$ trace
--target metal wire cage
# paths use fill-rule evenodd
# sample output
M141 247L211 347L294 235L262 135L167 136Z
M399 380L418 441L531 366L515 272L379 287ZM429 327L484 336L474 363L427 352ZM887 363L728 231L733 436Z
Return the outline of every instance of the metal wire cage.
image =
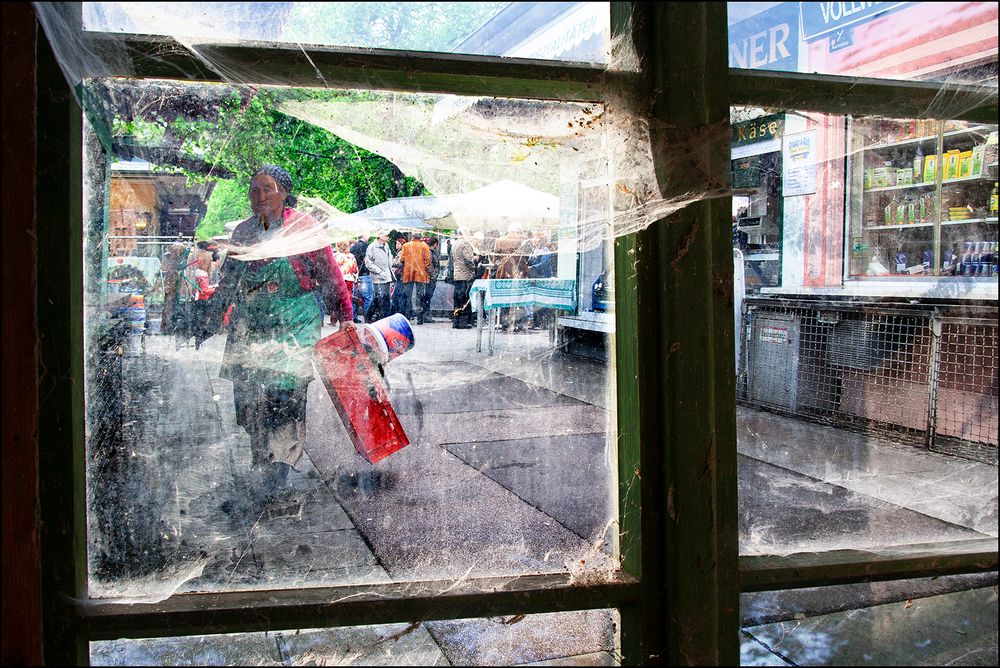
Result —
M953 309L929 306L911 308L838 302L813 303L768 299L748 299L744 304L741 321L741 349L738 365L738 400L744 404L860 430L900 441L993 463L997 463L998 425L998 326L996 309L972 309L973 316L955 314Z

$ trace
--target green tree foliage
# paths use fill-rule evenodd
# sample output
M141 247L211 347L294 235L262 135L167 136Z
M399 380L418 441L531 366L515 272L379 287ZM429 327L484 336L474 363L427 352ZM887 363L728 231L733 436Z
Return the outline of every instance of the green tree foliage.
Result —
M245 219L252 214L247 193L247 185L236 180L220 179L216 183L208 202L206 214L196 230L196 239L207 239L225 233L224 224L232 221Z
M249 216L247 189L253 173L262 165L275 164L288 170L294 181L296 194L321 198L341 211L352 213L378 204L389 198L428 194L421 182L405 175L390 161L354 145L319 127L281 113L276 108L282 99L291 96L319 97L365 95L361 93L297 92L262 90L247 96L234 91L212 116L198 117L179 115L169 122L160 117L115 121L116 134L127 134L174 148L178 164L193 181L216 180L218 184L209 201L209 209L195 234L202 239L222 233L222 224ZM199 173L185 168L184 159L195 159L211 167Z
M425 51L450 51L469 34L480 27L509 3L505 2L339 2L335 3L297 3L288 16L283 34L283 40L305 43Z

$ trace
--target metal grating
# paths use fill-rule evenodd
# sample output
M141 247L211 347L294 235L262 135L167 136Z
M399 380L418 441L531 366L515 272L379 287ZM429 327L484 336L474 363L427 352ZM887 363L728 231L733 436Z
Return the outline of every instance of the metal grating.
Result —
M817 307L760 302L748 303L743 315L741 358L739 362L738 397L743 403L864 431L996 463L998 415L998 326L996 320L976 320L942 317L929 308L908 312L876 307L860 308L827 304Z

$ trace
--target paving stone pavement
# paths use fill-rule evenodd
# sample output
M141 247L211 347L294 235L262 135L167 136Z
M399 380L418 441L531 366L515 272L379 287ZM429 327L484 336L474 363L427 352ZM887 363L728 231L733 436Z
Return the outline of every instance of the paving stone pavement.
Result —
M603 572L613 567L608 539L613 508L614 452L606 437L615 428L606 367L552 351L546 333L498 336L495 356L475 352L475 330L451 330L447 324L417 327L417 348L386 366L386 382L412 445L371 466L355 453L321 383L310 385L306 456L291 481L298 504L286 512L263 516L248 505L249 440L234 421L231 384L218 378L223 339L215 336L197 350L166 337L148 337L146 355L129 361L127 372L146 389L133 396L148 423L133 451L143 465L129 469L148 477L151 503L170 536L163 551L169 566L127 581L91 581L102 595L161 597L177 591L271 588L580 571ZM741 550L746 551L929 540L996 534L996 469L950 457L882 444L843 431L740 408ZM162 639L94 644L94 663L157 663L425 665L453 664L608 665L614 662L616 615L606 610L511 619L464 620L407 625L249 634L216 647L211 639ZM769 661L781 654L764 649L758 636L744 639L748 661Z

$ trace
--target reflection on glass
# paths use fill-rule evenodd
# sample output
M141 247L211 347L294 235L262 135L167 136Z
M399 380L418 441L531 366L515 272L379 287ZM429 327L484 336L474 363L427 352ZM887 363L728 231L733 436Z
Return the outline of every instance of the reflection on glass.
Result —
M996 213L989 208L996 180L996 126L925 120L905 121L733 108L731 115L734 253L741 551L748 555L956 540L997 534L997 435L998 413Z
M84 4L84 28L93 31L174 36L181 40L198 39L214 41L241 40L278 42L302 45L321 45L468 54L598 63L607 61L611 6L606 2L531 3L527 2L408 2L386 3L356 2L319 3L311 2L218 2L190 3L89 2Z
M614 296L604 133L571 131L568 119L587 119L598 107L525 100L470 100L373 92L250 90L225 86L113 81L90 82L91 118L102 116L112 160L105 162L99 133L88 134L87 195L88 504L91 596L155 599L177 592L551 573L596 575L613 571L614 373Z
M996 34L997 3L979 2L948 3L920 2L845 3L841 2L729 2L729 67L880 78L992 84L995 92L998 45Z
M402 624L239 634L91 642L90 659L92 665L394 665L519 665L537 662L557 662L569 665L618 665L617 637L618 615L613 609L427 622L420 624Z
M741 665L987 665L995 662L997 631L996 573L971 576L961 576L746 594L742 595Z

